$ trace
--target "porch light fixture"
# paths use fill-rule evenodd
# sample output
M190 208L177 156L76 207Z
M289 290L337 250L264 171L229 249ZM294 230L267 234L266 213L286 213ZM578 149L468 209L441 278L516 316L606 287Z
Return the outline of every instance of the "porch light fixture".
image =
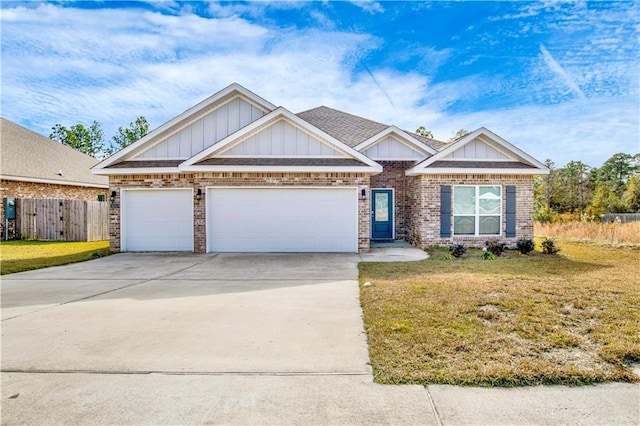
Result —
M197 201L201 200L202 196L202 189L200 188L198 188L196 193L196 197L195 197Z
M113 202L115 201L116 195L116 191L111 191L110 197L110 201Z
M364 200L366 199L366 191L367 190L363 189L361 191L361 199Z

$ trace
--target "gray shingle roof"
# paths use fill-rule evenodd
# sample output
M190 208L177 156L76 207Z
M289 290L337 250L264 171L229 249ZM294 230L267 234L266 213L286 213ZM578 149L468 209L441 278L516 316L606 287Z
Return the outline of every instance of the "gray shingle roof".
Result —
M324 106L321 106L296 114L297 116L328 134L351 147L355 146L390 127L389 125L380 123L358 116ZM426 145L436 150L439 150L448 144L435 140L408 131L404 131Z
M57 181L79 186L87 185L108 187L108 178L104 176L93 175L89 169L98 163L97 159L61 144L1 117L0 126L0 175L19 180L23 177L40 181Z

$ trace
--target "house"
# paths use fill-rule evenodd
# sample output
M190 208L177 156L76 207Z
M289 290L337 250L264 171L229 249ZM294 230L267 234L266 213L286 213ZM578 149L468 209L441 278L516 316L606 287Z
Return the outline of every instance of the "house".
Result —
M3 118L0 118L0 193L3 200L1 209L2 235L4 235L5 217L5 199L9 197L20 198L40 198L91 200L105 199L108 187L108 178L93 174L90 169L99 161L95 158L77 151Z
M296 114L275 105L234 83L171 120L93 168L93 173L109 176L110 218L110 242L113 251L277 252L368 252L372 240L405 239L418 246L459 242L469 245L481 245L490 237L513 243L520 237L533 237L533 176L549 172L544 165L484 127L448 144L417 134L323 106Z

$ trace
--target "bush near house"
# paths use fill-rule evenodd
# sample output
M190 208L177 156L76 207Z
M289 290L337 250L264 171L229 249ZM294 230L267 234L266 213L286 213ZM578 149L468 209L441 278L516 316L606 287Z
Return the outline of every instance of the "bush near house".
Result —
M371 282L371 286L361 287L361 300L372 365L376 383L397 383L508 386L547 384L578 385L609 381L638 382L640 378L632 373L630 362L640 362L640 288L637 283L637 267L640 249L606 247L560 241L561 255L548 257L537 250L524 257L511 250L492 262L483 262L478 255L479 250L471 250L455 262L438 260L437 255L421 262L391 263L360 263L360 283Z

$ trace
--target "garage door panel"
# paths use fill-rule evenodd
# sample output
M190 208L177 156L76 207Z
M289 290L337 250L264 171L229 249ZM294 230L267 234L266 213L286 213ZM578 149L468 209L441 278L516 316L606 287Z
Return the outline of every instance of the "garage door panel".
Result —
M209 251L297 252L357 252L357 191L352 188L224 188L209 188L207 198L207 222Z
M192 190L174 189L176 190L129 190L123 191L123 233L122 238L123 250L128 251L193 251L193 217Z

